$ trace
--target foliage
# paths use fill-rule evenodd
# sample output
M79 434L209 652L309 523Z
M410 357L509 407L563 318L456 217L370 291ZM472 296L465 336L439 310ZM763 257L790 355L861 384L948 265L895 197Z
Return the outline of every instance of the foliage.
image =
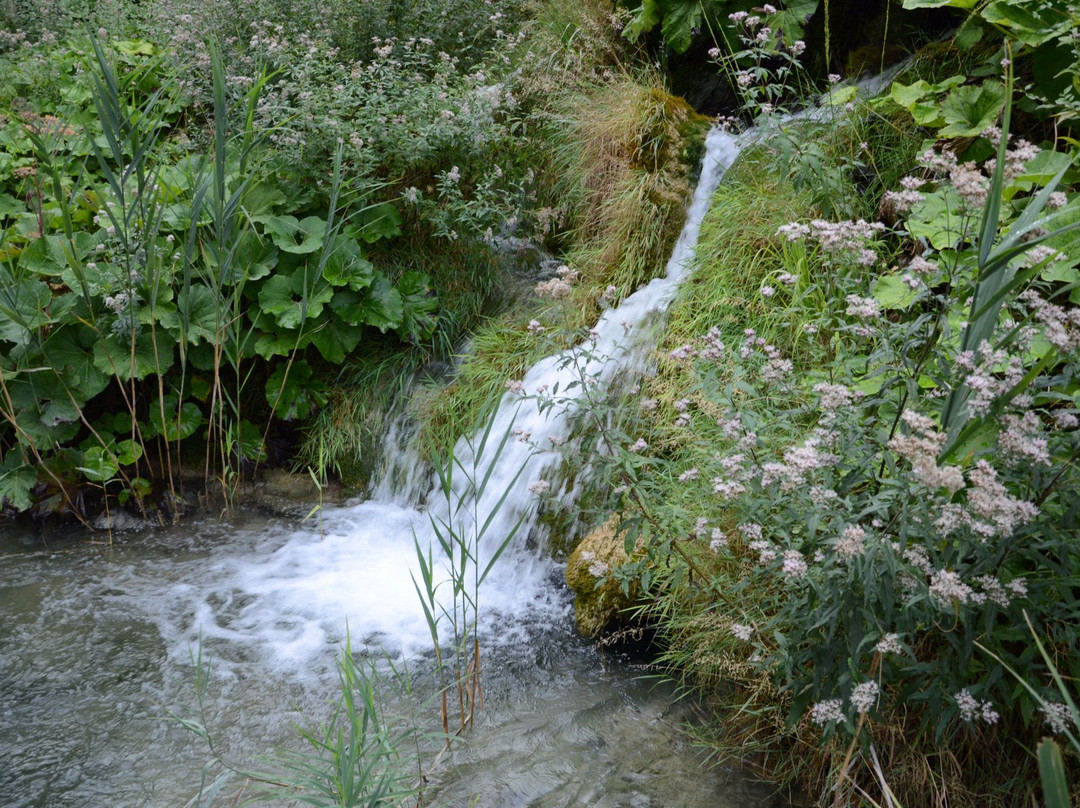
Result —
M988 3L976 4L962 0L904 0L903 8L951 7L963 12L966 18L956 35L957 44L967 50L988 35L1007 39L1011 44L1010 51L1019 63L1027 63L1029 71L1021 104L1022 109L1063 121L1074 121L1080 114L1080 51L1074 32L1080 24L1080 6L1073 0L996 0ZM1010 57L1002 51L998 57Z
M109 49L92 41L94 60L84 71L85 94L46 114L27 110L7 126L13 147L5 183L31 203L11 212L4 234L2 331L7 345L3 411L10 426L8 449L25 459L73 441L83 450L105 449L115 470L135 466L120 478L130 492L129 476L142 477L138 463L156 438L155 456L178 460L169 447L207 427L210 445L221 446L220 470L229 467L226 444L234 442L247 381L256 368L283 356L278 368L266 371L264 406L286 420L302 417L321 404L322 385L312 379L304 349L327 362L340 362L361 340L365 325L418 341L431 334L435 301L426 295L427 277L406 271L395 284L365 258L365 244L397 233L380 222L377 206L350 220L342 215L340 154L326 196L288 196L292 188L256 155L261 141L249 114L244 130L229 132L222 65L215 60L215 130L206 153L182 149L161 137L185 107L165 62L149 42ZM127 415L123 425L110 413L96 420L101 395L119 399ZM256 81L244 103L249 113L258 106L262 81ZM138 456L113 448L125 433L138 447Z
M494 40L508 52L519 44L513 31L522 19L518 2L433 4L428 23L387 3L367 4L362 14L349 3L208 2L190 10L161 0L139 6L55 2L33 14L19 2L3 7L0 72L4 75L0 193L5 304L0 310L0 337L11 350L3 408L1 501L18 510L61 508L80 516L97 505L83 499L79 484L92 464L78 453L101 449L116 474L98 489L169 518L178 512L180 461L205 467L206 480L221 479L227 495L236 471L290 454L267 453L267 436L312 419L347 396L329 389L326 369L340 367L368 345L381 352L448 354L495 290L491 245L510 220L523 223L532 174L513 131L517 100L501 77L509 63L487 52ZM342 464L316 439L303 454L310 461ZM79 30L81 23L96 31L100 47L79 36L63 39L53 31ZM67 466L41 462L63 445L77 453ZM139 457L115 447L123 439L135 443Z
M412 577L435 649L437 669L441 679L441 727L448 743L474 724L476 709L483 704L481 643L479 631L481 586L524 522L528 512L509 513L508 499L525 468L524 462L505 477L501 460L514 434L509 427L501 434L494 431L495 417L489 417L493 407L485 407L473 433L467 433L450 453L434 459L441 502L430 504L429 521L435 542L424 549L418 536L414 536L420 578ZM456 725L451 735L449 692L457 692ZM444 628L448 622L450 631L449 660L444 649ZM436 552L443 567L444 578L437 565Z
M884 198L902 226L807 216L764 233L760 247L748 246L718 291L675 312L697 332L676 345L640 398L591 402L601 506L621 513L627 552L643 541L646 555L609 573L627 587L639 584L655 592L661 626L673 631L672 654L717 689L733 679L743 684L746 701L733 721L750 738L799 738L833 755L833 777L853 794L851 759L862 758L880 789L906 765L890 739L906 737L918 751L998 748L1009 738L1032 740L1043 726L1064 726L1053 670L1075 680L1077 537L1076 287L1077 206L1072 154L1009 137L1011 77L1002 80L894 85L891 98L905 108L926 105L923 124L936 130L940 142L927 141L908 177ZM854 140L868 111L833 91L823 99L827 115L810 122L822 162L838 162L819 134L832 126L855 130L835 142ZM784 144L805 136L794 126L754 153L813 200L834 187L800 177ZM1022 610L1047 638L1047 661L1027 639ZM894 790L906 802L922 793L905 779ZM834 188L849 193L857 172L843 171ZM710 304L729 295L742 303L723 310ZM1008 670L1025 671L1024 687L1009 680Z
M220 752L208 723L206 696L211 680L212 660L203 658L201 645L193 657L197 705L193 714L170 712L172 718L204 742L212 758L203 771L199 792L189 804L200 808L223 804L283 801L327 808L353 808L412 804L420 790L414 783L418 763L416 751L426 735L403 720L386 716L382 706L391 684L407 699L413 696L408 668L392 668L388 674L380 670L373 660L356 657L347 638L337 659L338 696L328 721L317 728L298 730L305 749L280 752L264 761L271 771L249 771L227 761Z
M625 30L625 37L634 42L643 34L659 26L666 45L678 54L688 49L695 34L703 27L710 29L715 42L733 42L736 26L730 20L732 15L746 17L762 10L757 3L740 0L641 0ZM797 0L786 3L781 9L765 4L763 13L775 15L776 31L781 31L793 41L801 39L804 21L818 9L818 0Z

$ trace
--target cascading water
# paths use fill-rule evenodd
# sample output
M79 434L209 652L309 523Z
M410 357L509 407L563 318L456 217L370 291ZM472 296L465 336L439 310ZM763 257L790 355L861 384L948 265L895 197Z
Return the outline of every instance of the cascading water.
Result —
M415 509L415 494L428 476L399 431L405 428L399 420L388 430L383 476L374 498L350 507L326 511L321 530L295 534L270 554L222 564L218 584L177 591L177 606L185 600L198 602L197 619L174 638L183 649L201 632L205 638L261 640L275 659L293 659L322 650L328 637L341 638L346 617L355 637L393 653L413 654L431 643L410 574L415 571L414 534L423 548L432 542L428 515ZM483 613L505 628L509 615L516 626L549 622L567 609L564 597L550 583L555 564L525 546L537 498L528 488L561 460L558 452L535 450L533 444L547 444L547 436L566 439L574 396L584 388L570 384L585 375L604 383L616 372L643 366L652 345L647 324L668 305L691 266L702 221L722 173L739 153L738 139L717 129L707 137L701 177L665 275L642 287L600 318L587 345L545 358L528 371L522 381L525 391L560 389L561 406L541 411L538 400L507 392L492 417L487 450L476 459L471 455L481 436L460 440L454 452L457 464L491 480L479 502L461 511L493 519L485 535L496 545L526 515L516 540L486 582L481 599ZM249 599L224 629L212 603L233 603L239 592ZM427 507L445 519L447 502L437 489L426 496ZM466 475L457 473L452 501L468 496ZM533 441L507 440L497 455L491 447L513 432L529 433ZM474 526L455 522L455 528L468 532Z
M13 542L0 555L0 652L5 675L0 682L0 755L9 763L0 774L0 805L43 807L55 805L173 805L197 779L197 767L176 773L166 761L192 754L161 718L163 705L176 704L192 648L198 644L214 655L215 681L223 688L224 712L252 710L258 718L237 719L225 735L239 747L262 752L289 737L290 705L316 709L332 680L333 651L348 631L354 644L408 657L429 650L430 638L410 573L416 568L415 537L423 547L431 541L429 513L438 516L447 505L437 490L426 496L427 513L416 506L432 477L410 452L400 422L389 429L382 482L374 499L326 511L298 526L266 521L245 525L191 524L105 549L26 553ZM598 709L595 703L574 713L569 696L549 693L551 682L579 669L591 693L602 692L593 654L569 638L569 603L555 563L525 546L537 502L528 485L550 473L559 455L510 438L501 452L471 456L477 438L457 445L457 462L492 480L473 513L495 513L488 534L497 542L525 514L526 522L484 585L480 598L487 645L524 648L503 664L508 680L533 681L534 671L549 671L541 691L573 716L562 739L583 756L596 745L579 715ZM617 371L641 369L655 340L649 321L665 309L691 265L701 224L720 176L738 154L739 140L716 129L707 138L701 178L666 273L603 314L586 345L540 361L522 379L525 392L558 389L566 408L539 410L537 399L508 392L492 417L491 443L516 430L530 433L535 445L567 437L576 380L587 374L605 385ZM536 635L564 626L547 647L534 643ZM612 705L626 700L627 684L606 698ZM630 804L594 797L590 804ZM270 688L269 695L253 696L256 685ZM520 804L581 804L572 801Z

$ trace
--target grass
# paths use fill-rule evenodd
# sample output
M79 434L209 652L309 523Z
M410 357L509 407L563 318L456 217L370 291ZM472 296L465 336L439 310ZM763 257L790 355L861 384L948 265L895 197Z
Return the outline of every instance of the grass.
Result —
M683 100L666 93L655 74L646 72L639 76L622 73L602 85L565 97L551 134L554 144L554 163L560 180L553 185L559 197L567 201L569 228L563 240L573 246L569 251L574 265L590 282L602 289L613 284L621 298L661 273L685 219L685 204L691 189L689 157L695 156L694 135L704 135L705 124Z
M427 274L440 301L439 322L431 342L402 349L400 343L390 340L370 340L366 354L354 358L339 373L326 406L309 424L298 454L297 465L332 472L347 488L362 488L369 480L381 455L381 445L390 413L425 367L452 360L457 345L483 321L484 313L501 298L500 278L506 273L499 260L486 245L465 241L455 242L417 238L403 247L399 245L383 259L393 262L400 271L419 270Z
M426 453L445 451L453 446L461 435L470 434L486 407L499 400L508 380L521 378L526 370L546 355L550 349L546 343L527 331L530 313L521 307L501 316L488 320L475 333L451 383L445 386L431 385L422 395L418 406L421 422L420 443Z

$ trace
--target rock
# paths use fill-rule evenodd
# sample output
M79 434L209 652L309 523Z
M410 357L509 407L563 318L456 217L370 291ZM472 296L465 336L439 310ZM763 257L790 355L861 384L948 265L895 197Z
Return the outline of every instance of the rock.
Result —
M280 468L262 469L256 482L242 485L238 491L238 500L244 503L267 509L276 513L292 515L305 515L315 506L321 504L338 504L344 500L343 486L335 482L328 482L320 488L307 472L293 472Z
M90 527L99 531L124 531L144 529L150 524L147 520L137 517L122 509L114 509L108 512L102 512L90 521Z
M629 596L623 593L620 582L611 576L598 586L598 581L613 568L625 563L629 560L625 551L623 537L617 534L618 516L612 516L604 524L587 535L569 556L565 572L567 584L575 594L575 615L579 632L586 637L597 637L609 626L628 623L628 611L636 602L636 587L631 587Z

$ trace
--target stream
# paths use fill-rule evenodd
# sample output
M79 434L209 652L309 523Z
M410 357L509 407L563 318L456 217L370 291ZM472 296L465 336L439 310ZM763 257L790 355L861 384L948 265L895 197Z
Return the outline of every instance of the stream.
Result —
M226 520L190 520L179 526L116 534L113 544L77 532L46 544L5 524L0 534L0 807L185 806L196 794L209 749L169 714L190 714L196 702L194 655L210 661L205 721L224 758L248 766L253 758L297 743L296 726L318 725L335 697L335 657L347 635L354 651L408 665L417 677L417 694L430 691L431 639L414 585L417 549L432 544L430 516L447 518L449 507L406 444L389 436L381 486L370 500L329 508L304 521L242 510ZM485 706L468 738L436 768L428 796L436 806L764 806L774 804L769 791L730 769L707 767L679 726L692 716L672 688L624 659L606 655L577 637L561 567L534 548L542 542L530 483L550 477L561 456L534 447L568 434L568 412L538 409L534 399L508 392L494 416L489 434L498 437L523 428L533 441L507 440L502 451L473 452L477 439L460 441L455 456L476 479L487 476L493 482L467 510L481 523L494 516L478 551L483 565L519 519L523 525L481 588L480 632L485 654ZM587 345L537 363L522 380L526 392L557 387L572 399L569 383L583 372L605 383L614 373L643 366L656 337L655 325L691 266L698 232L717 182L738 153L737 140L716 130L708 137L701 178L666 274L604 313ZM457 474L451 504L472 497L465 476ZM418 697L391 699L385 709L409 712ZM561 507L574 508L574 490L562 490ZM431 705L430 724L438 724L438 707Z

